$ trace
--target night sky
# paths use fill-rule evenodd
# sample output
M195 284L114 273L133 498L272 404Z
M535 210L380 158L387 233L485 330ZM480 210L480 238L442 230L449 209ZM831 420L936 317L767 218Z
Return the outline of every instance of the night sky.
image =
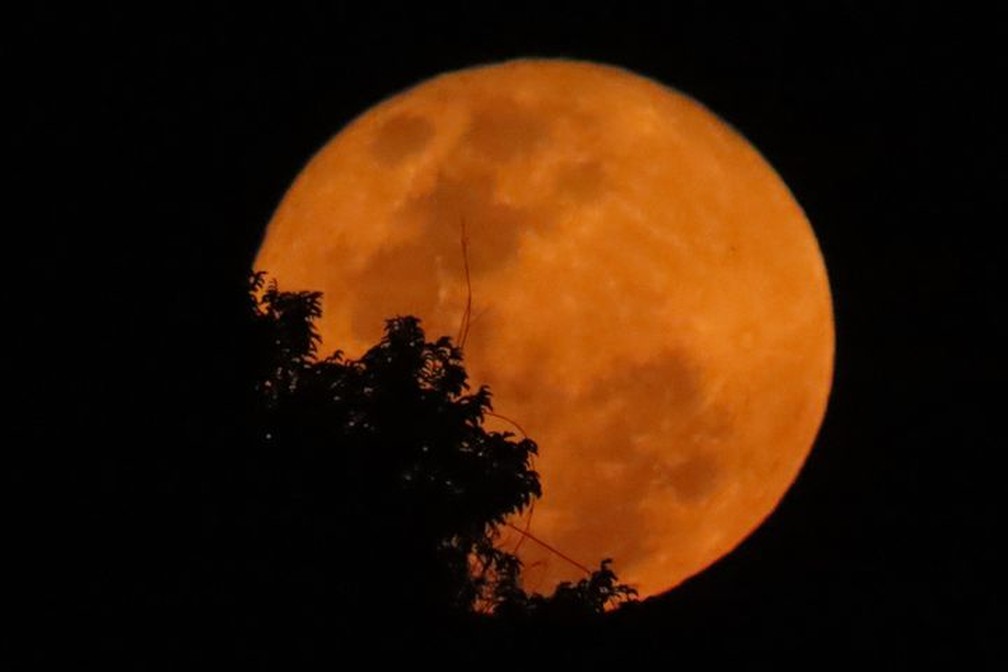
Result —
M714 8L708 3L658 3L664 10L618 3L591 10L588 3L552 3L547 15L530 3L478 3L434 10L366 2L356 9L312 8L174 13L30 11L7 21L3 72L8 156L3 353L5 404L5 548L18 570L8 573L37 661L65 648L52 633L74 632L90 646L118 641L108 633L144 599L107 577L143 575L151 565L151 595L176 559L160 544L191 527L197 514L170 505L201 449L215 440L205 418L229 405L217 381L236 365L233 328L241 313L243 282L271 212L306 159L355 115L405 87L443 71L522 56L574 57L622 66L686 92L737 128L781 174L812 222L826 261L835 301L837 352L833 393L820 436L795 486L764 526L727 559L613 627L613 661L674 664L684 655L765 655L808 662L840 656L901 661L943 656L983 663L1004 649L1003 596L992 582L1002 479L998 470L1003 318L995 284L1005 251L994 235L1005 221L1004 117L991 95L1004 84L1004 18L964 13L959 4L907 3L880 12L872 3L814 3L816 9ZM106 638L85 636L81 624L98 622Z

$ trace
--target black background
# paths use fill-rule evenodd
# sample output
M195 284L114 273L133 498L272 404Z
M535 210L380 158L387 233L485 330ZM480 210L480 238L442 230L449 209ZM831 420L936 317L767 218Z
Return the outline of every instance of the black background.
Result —
M3 370L10 398L5 403L8 552L19 569L6 578L37 616L21 619L35 636L32 655L42 659L67 646L59 633L105 623L106 637L86 641L115 648L115 625L143 604L171 602L159 582L178 560L178 541L199 514L174 505L198 452L214 442L205 417L228 402L215 382L235 365L233 326L241 313L245 275L272 210L307 158L353 117L388 95L441 71L522 56L574 57L620 65L689 93L741 131L782 175L814 224L828 267L836 311L837 353L833 394L819 439L796 485L764 526L731 555L674 592L650 602L608 633L614 658L677 663L686 647L716 655L756 651L780 657L849 655L906 659L938 655L988 662L1004 642L1003 597L992 584L1000 486L997 399L1002 370L1001 304L996 297L1005 181L1003 117L992 101L1004 77L1002 17L966 11L959 3L810 3L815 8L684 3L549 4L493 3L402 7L369 1L353 7L324 3L296 11L286 8L150 12L38 9L12 16L5 28L4 78L8 171L4 241ZM571 640L555 647L576 650L589 644Z

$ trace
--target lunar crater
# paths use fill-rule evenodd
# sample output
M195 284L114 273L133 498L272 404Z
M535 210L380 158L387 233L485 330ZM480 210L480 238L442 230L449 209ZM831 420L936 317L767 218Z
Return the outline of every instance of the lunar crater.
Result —
M454 260L460 282L464 279L462 237L466 237L470 273L475 277L491 274L510 264L518 252L522 230L531 217L526 210L500 201L494 195L494 181L491 175L476 173L462 176L441 174L430 191L409 201L396 215L397 219L407 222L430 253Z
M723 471L714 455L703 452L689 453L679 461L659 467L659 484L672 489L679 501L688 504L696 504L705 500L718 490L723 477Z
M640 363L624 360L615 361L609 373L598 380L587 395L589 400L618 399L626 408L656 408L664 411L679 410L695 406L702 399L703 381L702 370L694 359L682 352L669 351L651 357Z
M394 166L415 155L421 154L435 136L435 125L424 117L412 114L403 113L389 118L376 132L370 147L373 156L383 165Z
M507 162L530 154L537 149L546 145L551 137L551 123L545 119L539 110L519 104L510 99L503 98L489 102L474 110L468 128L461 141L464 146L471 146L478 155L491 162Z
M605 175L601 161L581 161L566 164L560 167L557 172L554 189L557 196L567 199L576 204L589 204L598 200L602 193L606 190Z

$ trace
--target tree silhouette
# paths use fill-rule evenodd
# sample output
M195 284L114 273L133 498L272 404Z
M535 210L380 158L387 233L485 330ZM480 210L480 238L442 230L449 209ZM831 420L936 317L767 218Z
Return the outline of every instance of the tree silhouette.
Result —
M249 288L252 347L251 412L247 413L246 504L242 513L254 567L249 574L271 578L255 585L268 603L336 603L355 609L383 613L392 602L400 613L449 614L487 613L509 618L560 617L597 614L634 596L634 589L618 583L608 560L582 582L561 584L551 597L526 593L520 585L521 560L495 545L502 525L543 493L531 460L538 450L533 440L483 428L485 415L493 410L488 387L470 388L461 350L446 337L428 342L417 318L405 315L387 320L383 338L358 360L346 359L339 351L323 359L316 356L319 339L314 322L321 316L320 292L283 292L262 273L254 273Z
M563 582L558 585L552 595L548 597L536 593L527 594L519 586L504 582L498 585L498 591L503 593L497 604L496 614L516 618L540 617L555 621L574 621L602 613L609 607L621 605L635 599L637 591L629 585L618 583L618 577L611 568L612 560L607 558L600 563L599 569L575 583ZM514 577L508 576L508 582Z

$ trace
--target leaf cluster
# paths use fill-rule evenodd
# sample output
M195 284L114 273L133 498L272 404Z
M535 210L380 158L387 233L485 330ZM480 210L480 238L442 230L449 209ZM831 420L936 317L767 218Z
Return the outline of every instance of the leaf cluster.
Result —
M484 429L484 420L493 407L488 387L470 388L461 350L446 337L428 341L417 317L401 316L387 320L381 340L358 359L348 359L339 351L320 359L315 321L322 315L320 292L284 292L258 272L250 278L249 293L255 363L249 459L253 506L248 518L262 532L267 555L300 558L283 570L317 590L354 605L395 601L400 608L537 615L599 613L632 597L634 590L617 582L608 560L582 582L561 584L551 597L525 593L521 587L521 561L496 546L499 527L542 495L539 477L531 465L538 448L532 439Z
M527 594L518 584L503 584L497 587L500 595L497 612L502 615L510 615L524 618L535 617L549 620L574 621L601 614L608 610L636 600L637 592L633 587L618 582L618 578L612 567L612 559L607 558L601 561L599 568L586 577L576 582L561 582L549 597L536 593Z
M384 584L411 583L395 588L400 599L422 591L425 601L439 601L466 611L490 589L490 576L512 571L516 560L494 547L497 527L541 495L538 475L530 465L537 448L533 440L483 429L485 414L493 409L489 388L470 389L460 350L447 337L428 342L417 318L407 316L388 319L382 339L357 360L346 359L339 351L321 360L315 356L319 339L313 323L320 314L320 293L284 293L257 274L250 283L253 319L263 354L255 386L260 406L257 433L267 461L288 474L265 479L274 485L279 477L288 495L283 507L302 524L308 520L324 537L339 538L362 555L358 576L379 573Z

